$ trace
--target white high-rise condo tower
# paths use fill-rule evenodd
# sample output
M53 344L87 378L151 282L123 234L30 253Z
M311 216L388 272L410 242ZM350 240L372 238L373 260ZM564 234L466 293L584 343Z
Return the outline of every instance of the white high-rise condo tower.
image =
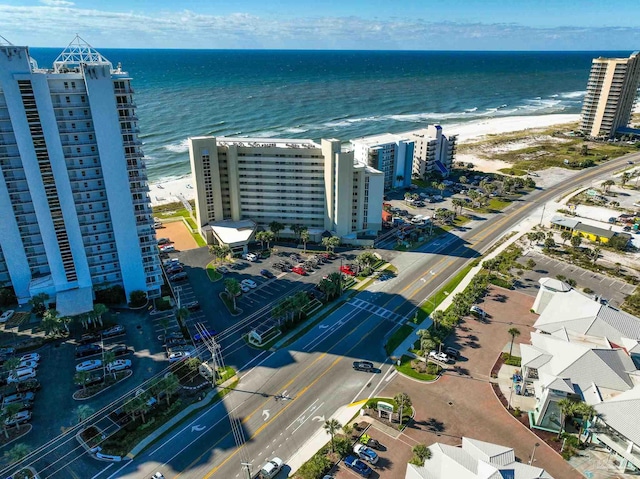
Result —
M640 52L635 52L628 58L597 58L593 60L582 110L580 129L585 135L592 137L603 137L610 138L615 136L617 130L628 126L636 99L640 82Z
M55 61L52 69L39 68L26 46L16 46L0 41L0 214L2 229L0 237L0 286L12 285L20 303L25 303L36 294L45 293L69 314L91 306L93 290L112 285L122 285L127 295L136 290L142 290L152 297L160 294L161 277L145 168L129 75L111 63L77 36Z

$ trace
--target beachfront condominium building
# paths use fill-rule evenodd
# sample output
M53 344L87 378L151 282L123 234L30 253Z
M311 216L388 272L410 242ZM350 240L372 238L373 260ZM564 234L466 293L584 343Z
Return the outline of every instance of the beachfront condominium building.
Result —
M431 125L424 129L400 134L392 134L388 133L355 139L351 143L356 161L367 165L383 172L385 189L411 186L412 176L420 178L436 173L442 176L448 176L455 156L457 135L445 136L440 125Z
M580 129L586 136L611 138L615 135L617 130L628 126L636 99L640 82L640 52L635 52L628 58L597 58L593 59L582 110Z
M79 313L81 309L91 308L94 289L121 284L127 294L139 289L154 297L160 293L161 278L146 176L130 77L77 36L72 43L58 56L51 69L40 68L30 56L28 47L16 46L3 41L0 47L0 215L3 232L0 236L0 284L13 287L20 303L25 303L36 294L45 293L54 301L61 314Z
M384 173L384 186L385 190L401 187L407 187L411 185L414 142L408 138L408 135L386 133L384 134L359 138L351 141L355 160L360 163L367 165Z
M320 146L310 140L288 139L194 137L189 139L190 162L195 185L197 222L207 242L212 242L212 238L206 232L206 227L227 222L252 221L259 227L267 229L275 221L285 226L284 234L291 234L293 225L305 226L312 233L332 232L344 240L357 240L358 234L376 234L381 228L384 174L379 171L354 161L353 152L342 152L339 140L322 140ZM215 235L215 228L214 235L217 242L225 242Z
M412 172L413 176L421 179L431 175L436 174L443 176L448 176L453 164L455 156L457 143L457 135L444 136L441 125L429 125L427 128L409 133L409 139L414 142L413 155Z

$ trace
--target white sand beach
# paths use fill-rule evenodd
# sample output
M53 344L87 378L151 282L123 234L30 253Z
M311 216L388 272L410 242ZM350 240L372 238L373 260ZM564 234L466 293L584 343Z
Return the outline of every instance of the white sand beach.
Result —
M579 121L579 114L551 114L553 115L529 116L521 116L494 118L469 123L448 125L444 122L443 127L446 135L458 134L460 144L488 135L539 128L545 128L551 126ZM180 195L189 200L195 197L194 183L190 174L180 178L154 182L150 182L150 194L152 206L172 203L180 201ZM461 155L457 155L456 160L476 163L478 168L484 171L490 171L509 166L496 164L487 160L483 160L472 155Z

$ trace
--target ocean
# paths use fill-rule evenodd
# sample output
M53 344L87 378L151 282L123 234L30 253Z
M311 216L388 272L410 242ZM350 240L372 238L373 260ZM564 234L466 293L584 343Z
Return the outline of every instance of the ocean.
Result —
M120 62L132 76L149 179L153 181L172 179L190 173L187 137L200 135L305 138L337 138L344 141L366 135L414 130L430 124L455 125L485 118L560 113L579 113L584 95L592 58L599 56L628 56L629 52L511 52L317 51L97 49L115 65ZM41 67L50 67L62 49L30 48L31 54Z

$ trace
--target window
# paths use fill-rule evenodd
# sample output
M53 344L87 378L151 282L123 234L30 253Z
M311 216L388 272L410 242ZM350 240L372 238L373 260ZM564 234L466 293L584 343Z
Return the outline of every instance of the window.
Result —
M74 116L73 115L73 111L71 110L68 111L70 117Z
M70 97L68 96L65 97L66 103L70 103Z
M71 88L75 89L76 88L76 84L75 82L71 82Z
M64 82L64 88L67 89L69 88L68 82Z

